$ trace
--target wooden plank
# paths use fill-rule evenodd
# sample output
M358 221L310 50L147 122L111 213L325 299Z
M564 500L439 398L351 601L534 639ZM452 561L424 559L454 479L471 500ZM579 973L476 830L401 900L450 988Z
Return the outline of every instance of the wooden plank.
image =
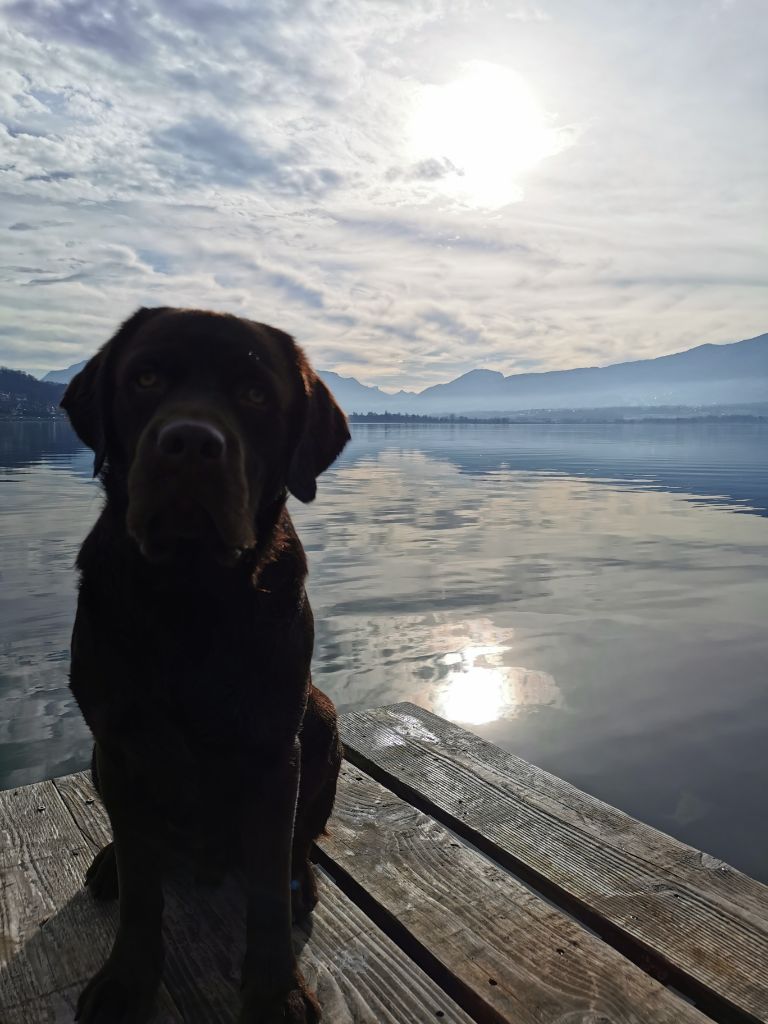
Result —
M312 919L310 932L296 927L294 937L302 970L318 993L327 1024L424 1024L428 1021L472 1024L471 1019L358 908L320 871L321 900ZM165 928L166 932L166 984L185 1021L192 1024L233 1021L238 1003L240 967L244 953L245 903L242 888L234 878L215 888L199 887L183 875L170 877L166 886ZM85 772L54 781L82 834L95 851L109 840L109 824Z
M555 777L410 703L344 715L341 729L349 759L408 800L413 800L509 869L516 872L628 950L669 973L672 982L720 1020L768 1022L768 888L710 856L693 849L637 821Z
M71 1024L79 992L103 962L110 947L116 920L116 908L95 903L82 888L83 874L90 860L91 848L76 826L52 782L45 782L0 794L0 1018L4 1024ZM182 1018L163 986L159 995L155 1024L180 1024Z
M379 919L392 929L398 942L440 979L453 979L457 998L477 1020L513 1022L517 1024L556 1024L563 1021L604 1021L618 1024L701 1024L708 1019L592 934L488 859L458 841L448 830L352 766L344 764L329 834L319 841L325 867Z

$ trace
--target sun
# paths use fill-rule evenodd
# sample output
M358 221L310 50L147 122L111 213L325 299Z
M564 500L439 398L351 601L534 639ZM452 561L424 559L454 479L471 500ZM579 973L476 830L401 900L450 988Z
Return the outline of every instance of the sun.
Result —
M521 181L540 161L559 152L572 143L572 136L567 130L556 128L523 78L510 69L484 61L473 61L465 65L461 77L443 86L427 85L419 90L409 125L409 148L412 159L426 170L423 176L438 183L442 190L471 205L496 208L523 198Z

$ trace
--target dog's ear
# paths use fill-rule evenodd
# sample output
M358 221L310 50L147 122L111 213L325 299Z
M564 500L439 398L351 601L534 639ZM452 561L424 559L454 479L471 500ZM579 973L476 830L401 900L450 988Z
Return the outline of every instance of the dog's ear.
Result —
M60 402L60 407L65 410L75 432L82 442L94 451L94 477L99 473L105 457L105 441L100 410L99 385L106 346L89 360L83 369L76 374L69 383Z
M123 323L114 336L89 360L85 366L69 383L59 404L66 412L76 434L94 453L94 476L98 475L106 458L107 422L112 399L108 368L111 356L117 347L131 336L145 323L159 313L166 311L168 307L147 308L142 307Z
M305 397L305 417L302 431L290 463L287 478L288 490L304 504L313 501L316 495L316 478L333 463L351 437L346 417L327 387L312 369L305 363L302 367Z

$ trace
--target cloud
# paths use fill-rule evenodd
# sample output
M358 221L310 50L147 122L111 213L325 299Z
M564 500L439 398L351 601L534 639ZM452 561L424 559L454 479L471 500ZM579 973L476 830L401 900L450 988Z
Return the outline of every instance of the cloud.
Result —
M226 184L240 185L248 183L256 177L271 177L281 168L280 154L260 153L243 135L210 117L197 117L185 122L177 123L156 133L152 139L161 149L176 155L201 177Z
M341 175L333 169L302 164L302 156L297 146L285 151L272 151L247 138L244 134L212 117L194 117L187 121L177 123L156 133L153 138L154 143L180 164L177 179L188 185L198 182L209 182L243 188L257 179L267 179L272 189L290 194L317 197L342 183Z
M88 0L19 0L6 6L6 17L50 40L98 49L121 61L141 61L151 49L147 37L138 30L143 22L141 5L133 2L125 3L120 0L113 0L96 4Z
M72 179L76 176L70 172L58 170L26 176L24 180L30 182L38 181L47 182L67 181Z
M446 157L431 157L415 163L403 169L393 168L387 171L387 179L394 182L400 178L407 180L424 181L436 181L451 175L463 175L462 171Z
M727 6L684 0L674 5L574 5L558 0L540 4L426 0L395 6L388 0L297 0L288 18L281 0L128 0L16 0L0 13L0 185L6 230L0 232L0 361L42 372L86 356L139 304L205 305L277 323L296 335L319 365L389 388L424 387L478 366L510 372L657 355L699 343L756 335L766 328L762 298L765 120L758 98L766 89L764 27L754 0ZM411 113L426 86L444 87L474 61L509 69L528 84L552 128L572 143L511 182L523 200L490 210L459 201L451 190L463 167L441 151L414 158L406 137ZM497 120L500 136L515 129L503 103Z

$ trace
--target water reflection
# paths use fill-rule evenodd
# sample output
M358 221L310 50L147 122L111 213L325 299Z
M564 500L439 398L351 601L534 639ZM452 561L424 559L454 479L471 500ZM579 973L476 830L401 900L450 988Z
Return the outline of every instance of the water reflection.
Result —
M412 699L417 703L430 705L436 713L449 720L467 725L482 725L532 712L541 708L564 708L563 697L552 676L545 672L510 664L514 657L514 632L500 633L489 618L481 617L437 626L432 631L432 642L434 649L446 652L431 659L432 680L427 681L424 669L420 674L421 686Z
M481 476L522 472L584 478L639 490L658 490L683 494L687 500L716 505L738 506L740 510L768 516L768 422L736 423L688 422L668 423L465 425L414 426L354 424L354 442L341 459L349 465L368 460L379 461L385 451L422 453L430 459L448 462L462 473Z
M506 667L499 657L505 649L496 647L468 647L462 651L444 656L443 663L451 668L434 701L435 712L453 722L474 725L480 725L513 716L524 707L562 707L562 697L552 677L545 673L518 667Z
M670 426L654 424L628 427L355 428L354 439L335 469L323 477L315 505L291 506L310 560L310 594L318 623L314 675L343 711L406 699L432 709L651 823L768 881L768 817L764 781L768 771L768 690L765 685L768 606L768 425ZM74 603L73 557L102 500L90 476L90 457L63 425L0 425L2 520L0 535L0 787L71 771L85 763L89 740L66 686L67 653Z
M56 469L62 469L88 479L92 476L93 454L85 449L65 419L43 419L39 420L12 420L0 421L0 469L20 471L36 465L43 465Z
M514 695L502 664L493 665L493 659L503 652L503 648L492 647L468 647L461 651L445 655L441 662L451 668L436 702L438 712L449 720L471 724L483 724L500 718L514 706Z

